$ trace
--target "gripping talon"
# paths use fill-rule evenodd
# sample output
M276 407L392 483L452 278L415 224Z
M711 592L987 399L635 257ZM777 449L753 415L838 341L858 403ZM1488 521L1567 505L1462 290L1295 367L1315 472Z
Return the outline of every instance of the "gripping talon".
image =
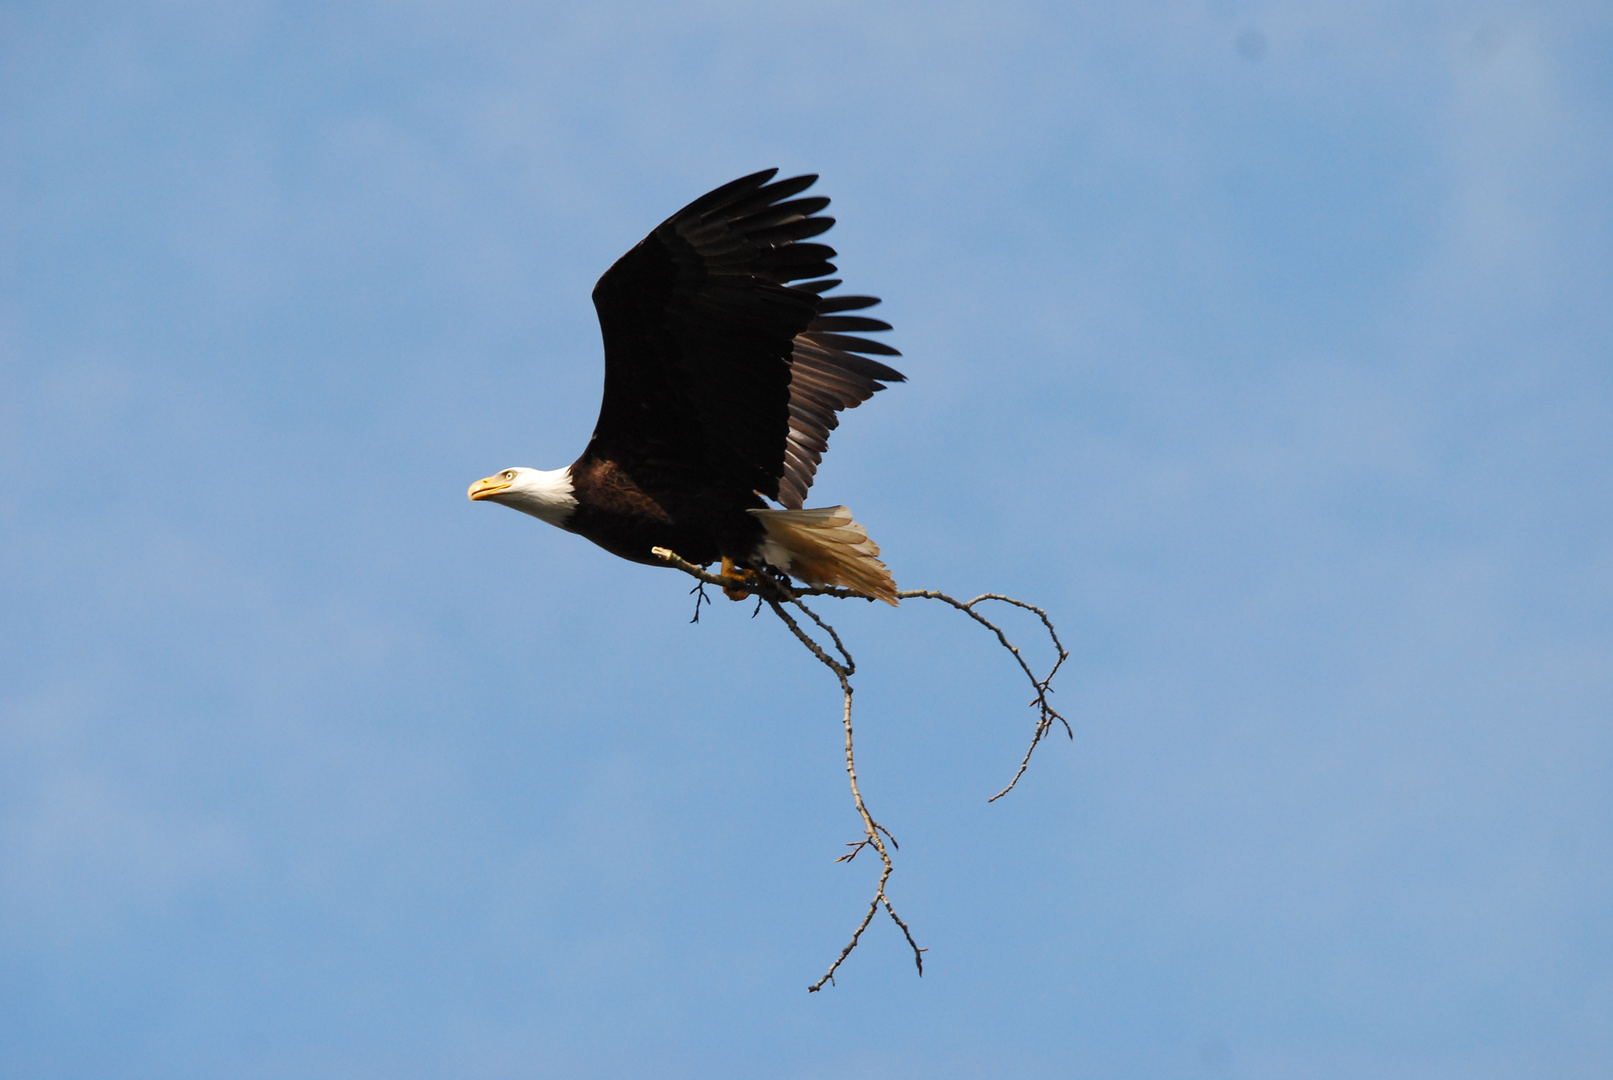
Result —
M723 555L719 577L736 582L733 586L723 585L724 594L732 601L738 601L748 598L751 594L749 586L760 579L754 570L738 568L731 558Z

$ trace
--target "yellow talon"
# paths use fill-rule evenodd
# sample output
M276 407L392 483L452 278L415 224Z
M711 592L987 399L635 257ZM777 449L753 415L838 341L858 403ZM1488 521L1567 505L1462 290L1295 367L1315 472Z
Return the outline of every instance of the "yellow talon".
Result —
M748 569L738 569L732 559L723 555L719 577L726 579L730 579L742 584L723 587L724 594L732 601L739 601L751 596L749 589L744 586L758 579L756 573Z

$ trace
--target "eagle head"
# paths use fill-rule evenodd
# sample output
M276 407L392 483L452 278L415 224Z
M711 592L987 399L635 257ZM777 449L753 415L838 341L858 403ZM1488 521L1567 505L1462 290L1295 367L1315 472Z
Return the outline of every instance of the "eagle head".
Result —
M547 471L515 466L480 480L469 487L468 496L471 501L492 501L508 506L556 525L563 525L578 506L570 469Z

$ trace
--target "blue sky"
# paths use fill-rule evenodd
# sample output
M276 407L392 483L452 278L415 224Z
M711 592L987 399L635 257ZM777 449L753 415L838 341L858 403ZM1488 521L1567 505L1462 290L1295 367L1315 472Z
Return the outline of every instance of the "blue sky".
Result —
M1597 3L1212 3L1133 4L10 4L0 13L0 1072L9 1077L1592 1077L1613 1070L1613 255L1613 12ZM834 611L858 658L859 763L871 807L903 843L890 893L929 952L922 981L883 921L824 994L804 993L841 947L871 888L870 865L832 863L858 829L844 788L835 686L771 621L722 602L693 627L684 581L463 495L468 482L509 464L559 468L581 449L597 410L601 356L588 292L600 272L667 214L718 182L767 166L822 173L848 287L882 296L910 380L847 417L810 501L852 505L904 587L1008 591L1048 606L1073 650L1058 697L1077 737L1048 744L1015 794L988 807L1030 733L1018 675L977 627L924 605Z

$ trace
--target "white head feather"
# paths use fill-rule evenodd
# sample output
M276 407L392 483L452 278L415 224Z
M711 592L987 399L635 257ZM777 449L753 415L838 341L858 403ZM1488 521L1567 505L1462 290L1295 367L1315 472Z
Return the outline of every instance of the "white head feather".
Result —
M486 478L471 486L469 496L472 500L498 502L558 526L563 525L577 507L570 468L546 471L516 466Z

